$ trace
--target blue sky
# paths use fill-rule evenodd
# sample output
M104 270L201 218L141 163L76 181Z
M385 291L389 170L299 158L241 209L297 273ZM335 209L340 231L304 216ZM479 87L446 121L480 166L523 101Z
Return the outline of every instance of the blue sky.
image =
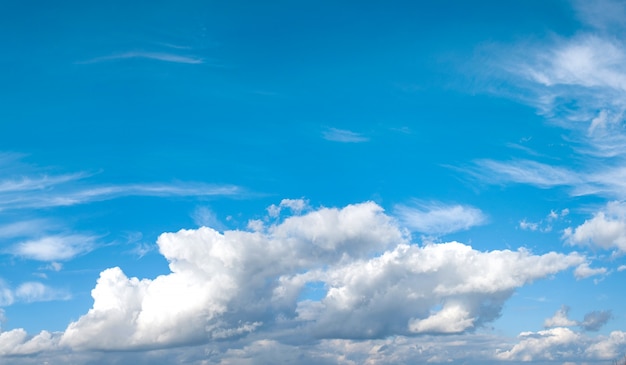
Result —
M4 46L0 82L0 362L8 364L75 363L162 364L266 364L270 363L337 364L487 363L604 364L626 354L626 315L623 309L626 268L626 131L624 127L626 84L625 2L595 1L537 1L243 2L160 1L48 2L3 1L0 5L0 40Z

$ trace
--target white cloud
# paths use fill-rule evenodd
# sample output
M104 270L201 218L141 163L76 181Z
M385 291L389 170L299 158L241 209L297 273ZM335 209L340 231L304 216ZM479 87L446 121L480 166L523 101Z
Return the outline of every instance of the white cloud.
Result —
M621 265L617 268L618 272L625 271L626 269L626 265Z
M515 360L528 361L570 359L576 359L581 357L581 345L586 347L588 340L580 334L575 332L568 328L561 327L557 327L533 333L534 332L526 332L519 334L520 341L509 350L497 352L496 357L501 360Z
M626 332L620 331L612 331L608 337L602 336L599 341L594 343L586 349L585 353L590 357L595 358L611 360L615 359L623 355L626 351Z
M55 349L58 342L58 337L46 331L41 332L35 336L30 336L22 329L15 329L13 330L4 332L0 332L0 356L30 355L39 353L43 351Z
M85 64L96 63L108 61L132 59L143 59L154 60L173 63L190 64L204 64L204 59L190 55L181 55L172 53L140 51L129 52L121 53L108 56L99 57L81 62L79 63Z
M513 182L533 185L542 188L548 188L558 186L572 186L580 184L583 182L577 174L566 168L562 167L552 166L534 161L528 160L495 161L493 160L484 159L475 161L478 170L469 170L468 172L480 179L495 183Z
M413 319L409 321L409 331L415 333L439 333L443 334L448 333L461 333L468 329L473 327L476 318L472 317L470 312L464 306L457 303L450 303L452 304L447 304L440 310L423 319Z
M68 206L113 199L125 196L146 196L159 197L182 196L230 196L242 194L242 189L232 185L217 185L189 182L128 184L114 184L95 186L88 184L88 178L93 175L84 172L54 175L40 173L40 169L20 163L19 156L1 161L5 165L0 176L0 210L44 208L51 207ZM38 222L34 221L0 227L0 235L19 234L26 224Z
M369 141L369 138L363 136L362 134L347 130L333 128L329 128L322 133L323 138L329 141L348 143L354 143L365 142Z
M626 154L626 43L623 36L626 32L618 14L626 14L626 5L622 2L604 0L596 2L577 1L574 5L580 16L590 27L570 37L553 36L541 43L526 43L501 51L499 66L507 74L503 77L511 87L510 91L499 88L499 92L531 105L551 124L562 128L569 155L574 154L575 167L557 166L536 161L520 160L505 161L481 160L476 162L477 168L469 173L483 180L494 183L504 183L513 182L533 185L542 188L567 187L573 195L597 194L608 197L626 199L626 170L624 166ZM618 33L607 33L607 27ZM499 57L494 54L491 59Z
M97 237L92 236L73 234L75 235L55 235L21 242L16 244L9 248L8 252L14 255L30 259L41 261L59 261L68 260L90 251L94 248Z
M603 275L607 273L607 269L605 268L592 268L590 267L588 262L586 262L581 264L576 268L574 272L574 276L578 279L582 279L598 275Z
M221 231L225 229L226 227L212 210L207 207L198 207L194 210L192 214L192 218L197 226L205 226L212 227L216 229Z
M65 291L55 289L38 282L25 282L15 289L15 296L17 300L24 302L36 302L58 300L66 300L71 298L70 294Z
M568 314L570 309L568 306L563 305L551 318L547 318L544 322L544 327L548 328L557 327L566 327L577 326L578 322L568 318Z
M89 312L68 326L61 339L61 345L75 349L136 349L183 345L219 339L232 341L243 336L271 336L272 331L278 329L310 338L380 338L391 335L430 333L446 334L466 331L497 318L504 303L516 288L579 264L586 259L576 254L565 255L554 253L535 255L525 250L480 252L460 243L433 244L422 247L410 245L402 229L374 203L364 203L341 208L323 208L298 216L292 216L255 232L235 231L218 232L206 227L161 235L158 240L159 250L168 261L171 273L151 279L128 278L118 267L103 271L92 293L95 302ZM322 282L328 290L319 301L299 300L299 295L307 282Z
M0 307L2 307L10 305L14 302L15 298L14 297L13 292L9 286L5 281L0 278Z
M274 321L268 316L270 311L294 311L299 287L278 297L273 296L277 278L284 274L373 254L405 240L402 233L391 224L392 220L382 213L382 209L372 202L338 209L321 209L305 215L287 218L280 224L267 227L267 234L238 231L225 231L223 235L209 228L164 234L158 240L160 252L168 259L172 273L149 280L128 279L118 267L104 271L92 293L95 305L88 313L70 325L64 334L62 343L73 346L92 348L128 348L166 344L170 345L210 339L258 327L267 321Z
M418 203L411 206L403 205L397 205L394 210L395 214L401 222L412 230L427 234L445 234L468 229L486 223L487 219L486 215L479 209L470 206L458 205L448 205L434 202L428 203Z
M40 234L50 229L55 228L56 225L49 221L44 219L34 219L32 220L27 220L15 222L0 226L0 238L6 239L24 237L30 237L34 235Z
M587 246L598 247L604 249L616 249L620 251L626 251L626 203L622 202L614 201L608 203L605 208L596 213L593 217L574 229L570 227L564 230L563 238L571 245Z
M539 223L533 222L529 222L525 219L519 222L519 227L523 230L537 231L539 227Z
M308 200L302 199L282 199L278 206L273 204L267 208L268 213L270 217L275 218L279 216L281 212L284 208L288 208L293 214L299 214L306 210L310 208Z

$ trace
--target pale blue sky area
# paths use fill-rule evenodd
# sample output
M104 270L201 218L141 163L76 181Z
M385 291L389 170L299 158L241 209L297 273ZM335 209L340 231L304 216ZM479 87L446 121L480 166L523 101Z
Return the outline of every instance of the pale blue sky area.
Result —
M343 363L409 364L429 362L603 364L626 354L626 314L623 309L626 268L626 133L624 126L626 91L626 3L619 1L444 1L269 1L89 1L4 1L0 3L0 206L0 362L10 364L69 363L174 363L196 364Z

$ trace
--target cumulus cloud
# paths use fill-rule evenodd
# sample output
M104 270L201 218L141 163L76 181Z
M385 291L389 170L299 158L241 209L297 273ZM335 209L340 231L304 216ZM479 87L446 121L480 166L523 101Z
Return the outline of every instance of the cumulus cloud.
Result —
M596 213L592 218L575 228L570 227L564 230L563 237L569 244L583 246L590 246L605 249L616 249L620 251L626 251L626 205L624 202L614 201L608 203L605 208Z
M15 329L13 330L4 332L0 332L0 356L30 355L49 350L54 350L57 346L59 337L47 331L43 331L35 336L29 336L25 330L21 329Z
M128 278L120 268L111 268L102 272L92 293L95 302L89 312L70 324L60 339L60 345L77 349L142 349L202 343L212 340L231 340L279 329L314 338L375 339L393 335L450 334L470 331L498 317L504 303L517 288L582 263L586 259L578 254L533 254L527 250L482 252L457 242L421 246L411 245L404 231L378 205L370 202L341 208L321 208L261 227L254 232L233 230L220 233L208 227L163 234L158 239L159 252L168 260L171 273L152 279ZM322 282L326 291L319 300L299 299L306 284Z
M449 205L435 202L427 203L421 203L417 202L412 205L397 205L394 210L395 214L405 226L415 231L427 234L446 234L468 229L486 223L487 219L486 215L479 209L470 206L458 205Z
M547 361L574 361L578 363L582 360L598 361L603 360L614 360L626 351L626 332L618 331L611 332L609 336L603 336L591 337L564 327L557 327L537 332L524 332L519 335L517 343L507 350L498 350L495 357L501 360L530 362Z
M578 322L568 318L568 314L570 309L568 306L563 305L555 314L553 317L549 318L544 321L544 327L548 328L557 327L569 327L578 325Z
M496 357L501 360L516 360L527 361L572 359L579 358L582 354L579 346L582 344L586 345L587 339L580 334L568 328L562 327L557 327L533 333L534 332L523 332L519 336L520 341L509 350L497 352Z
M576 268L574 272L574 276L578 279L584 279L592 276L601 275L607 274L607 269L602 267L603 268L592 268L588 265L590 264L586 262L580 265Z
M103 271L92 293L94 304L90 311L68 327L63 336L62 343L72 346L91 348L127 348L179 344L244 334L272 321L269 312L294 316L295 304L301 286L278 286L282 275L376 254L406 239L378 205L367 203L338 209L324 208L302 216L289 217L282 222L265 228L265 232L226 231L222 234L209 228L164 234L158 240L159 250L170 263L171 274L160 276L153 280L129 278L117 267Z

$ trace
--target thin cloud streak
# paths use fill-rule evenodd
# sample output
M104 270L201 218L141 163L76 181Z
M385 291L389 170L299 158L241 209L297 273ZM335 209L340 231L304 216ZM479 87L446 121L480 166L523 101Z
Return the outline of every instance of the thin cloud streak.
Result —
M491 184L506 184L510 183L525 184L544 189L563 187L568 188L571 196L599 195L601 196L621 199L626 198L626 168L618 166L613 166L606 164L600 169L596 168L581 168L576 170L564 167L550 165L531 160L518 159L506 161L500 161L488 159L474 160L474 165L467 168L460 168L459 170L479 181Z
M95 58L78 63L83 64L90 64L117 60L134 59L147 59L173 63L188 64L204 64L204 59L194 56L180 55L171 53L157 52L134 51Z
M167 184L154 183L150 184L133 184L92 187L71 186L70 183L86 175L80 174L34 179L25 178L18 182L11 180L0 182L0 187L5 186L4 191L0 190L0 210L39 208L69 206L113 199L125 196L144 196L157 197L190 196L202 197L219 196L234 196L242 193L242 188L232 185L216 185L201 183L190 183L186 182Z
M356 143L365 142L369 141L369 138L365 137L361 134L348 130L339 129L335 128L329 128L322 133L324 139L330 141L346 143Z

